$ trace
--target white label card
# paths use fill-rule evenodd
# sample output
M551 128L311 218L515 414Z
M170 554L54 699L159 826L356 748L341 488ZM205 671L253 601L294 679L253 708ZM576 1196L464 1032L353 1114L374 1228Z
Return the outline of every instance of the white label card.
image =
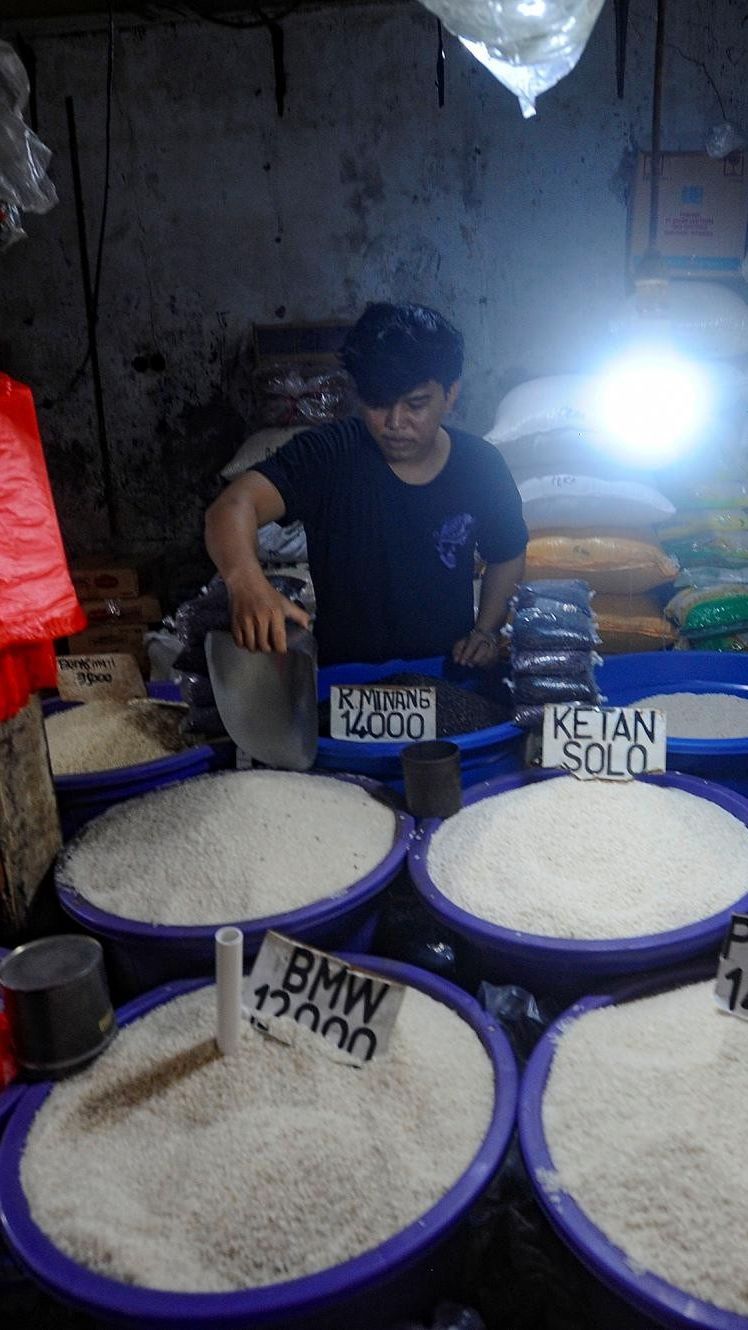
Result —
M274 1034L273 1026L285 1017L307 1027L333 1045L345 1059L360 1065L385 1052L405 993L405 987L373 973L353 967L335 957L270 930L265 936L251 974L244 982L244 1009L253 1025L262 1033Z
M59 697L66 701L84 701L104 700L124 701L148 696L141 672L134 657L125 653L105 653L100 655L80 655L58 656L57 661L57 676Z
M748 1019L748 915L740 914L733 914L728 932L725 939L719 961L715 991L715 999L719 1007L728 1012L743 1019Z
M666 725L664 712L648 708L597 707L576 703L546 705L544 709L542 767L547 768L563 768L581 779L627 780L639 775L664 771L666 766Z
M331 688L330 703L330 732L332 738L358 742L410 743L434 739L436 735L436 688L415 686L381 686L373 684L358 686L339 685Z

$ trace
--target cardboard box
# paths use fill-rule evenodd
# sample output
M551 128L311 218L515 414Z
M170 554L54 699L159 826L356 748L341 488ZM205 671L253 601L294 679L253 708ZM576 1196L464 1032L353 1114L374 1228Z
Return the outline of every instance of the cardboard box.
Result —
M673 276L699 278L739 277L745 253L748 222L748 154L736 152L723 159L715 159L701 153L665 153L661 159L657 247ZM639 154L630 220L630 264L634 270L648 248L652 159L650 154Z
M147 671L148 657L143 638L143 627L136 625L99 624L89 628L67 639L66 651L58 651L58 654L87 655L111 652L129 654L134 656L142 671Z
M163 616L160 603L155 596L146 595L128 599L115 597L93 600L82 600L81 604L89 620L89 626L101 624L112 626L135 624L146 625L159 622Z
M134 598L138 596L143 588L143 561L129 556L118 558L108 558L104 555L80 557L70 569L73 584L79 599Z

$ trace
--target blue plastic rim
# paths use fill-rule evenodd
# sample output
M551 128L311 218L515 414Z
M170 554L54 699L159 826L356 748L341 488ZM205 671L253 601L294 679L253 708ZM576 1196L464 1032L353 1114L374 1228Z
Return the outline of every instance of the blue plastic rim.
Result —
M673 1330L748 1330L748 1318L716 1307L691 1296L652 1273L635 1273L622 1250L611 1242L567 1192L554 1190L552 1199L538 1181L538 1170L556 1171L542 1122L543 1097L558 1044L569 1024L592 1010L647 996L714 976L715 966L698 965L671 973L666 979L641 981L611 994L584 998L565 1011L545 1032L528 1062L522 1082L519 1109L519 1132L521 1149L535 1194L552 1225L574 1253L603 1284L639 1311Z
M508 929L479 918L460 908L438 889L428 873L427 860L432 837L442 824L435 818L422 823L409 855L408 867L412 881L427 906L449 927L483 950L496 952L506 958L532 962L537 966L538 978L552 982L555 967L577 968L580 976L618 974L680 962L720 941L729 923L732 912L748 909L748 893L725 910L689 925L657 934L615 939L565 939ZM715 803L748 826L748 800L730 790L697 777L669 772L641 778L646 782L680 790ZM548 779L575 779L567 773L554 770L535 770L516 775L504 776L471 789L464 797L464 807Z
M319 737L316 765L320 770L360 772L384 781L401 780L400 754L405 743L362 743ZM318 693L320 701L328 700L332 686L340 683L368 684L395 673L417 673L456 683L467 691L475 691L478 678L468 670L459 678L447 678L449 663L444 657L409 660L395 660L379 665L354 664L330 666L320 669L318 679ZM520 749L525 733L510 722L498 725L465 734L448 737L461 749L464 784L482 778L482 774L473 774L473 768L496 764L500 770L515 770L521 766Z
M64 1255L33 1221L20 1180L21 1159L34 1117L54 1086L47 1082L27 1090L0 1143L0 1221L11 1250L36 1281L56 1297L93 1315L128 1323L155 1324L175 1330L209 1330L214 1327L274 1326L282 1330L286 1321L308 1313L310 1318L364 1293L374 1298L382 1281L400 1275L407 1282L410 1270L462 1222L502 1163L512 1137L517 1107L518 1079L514 1058L506 1036L473 999L446 981L403 964L374 958L345 956L349 961L362 963L369 970L418 989L451 1008L474 1029L492 1063L497 1091L491 1120L484 1141L468 1168L441 1200L417 1220L378 1247L340 1265L306 1277L266 1287L225 1294L187 1294L134 1287L91 1272ZM200 980L167 985L128 1004L117 1013L120 1026L125 1026L153 1008L205 983Z
M414 833L415 822L407 813L392 808L395 819L395 833L391 850L373 870L335 895L287 913L245 920L217 920L209 924L193 926L157 925L112 914L98 908L79 893L66 876L68 860L87 833L87 827L61 851L55 871L55 883L61 907L85 929L97 935L137 947L139 942L160 943L166 946L191 942L205 945L207 953L212 956L215 930L224 924L233 924L245 934L245 954L251 954L252 946L256 950L265 932L271 929L303 937L305 931L336 920L378 895L393 878L404 861ZM391 807L391 803L378 783L361 776L315 772L308 774L315 779L338 779L358 786ZM231 775L219 774L204 779L231 779Z

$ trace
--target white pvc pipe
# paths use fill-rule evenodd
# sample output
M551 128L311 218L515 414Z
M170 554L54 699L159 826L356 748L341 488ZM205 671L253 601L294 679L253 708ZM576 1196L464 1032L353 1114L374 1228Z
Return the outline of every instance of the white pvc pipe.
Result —
M240 929L228 925L217 930L215 934L216 1006L216 1044L223 1055L237 1054L239 1047L242 998L243 936Z

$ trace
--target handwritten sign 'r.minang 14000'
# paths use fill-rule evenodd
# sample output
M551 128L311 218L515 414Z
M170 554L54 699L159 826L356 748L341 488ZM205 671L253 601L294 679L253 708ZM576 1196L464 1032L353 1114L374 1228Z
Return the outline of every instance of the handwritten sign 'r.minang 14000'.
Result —
M666 764L666 733L664 712L648 708L595 708L585 704L548 704L544 710L542 766L548 768L563 768L582 779L626 780L644 774L664 771Z

